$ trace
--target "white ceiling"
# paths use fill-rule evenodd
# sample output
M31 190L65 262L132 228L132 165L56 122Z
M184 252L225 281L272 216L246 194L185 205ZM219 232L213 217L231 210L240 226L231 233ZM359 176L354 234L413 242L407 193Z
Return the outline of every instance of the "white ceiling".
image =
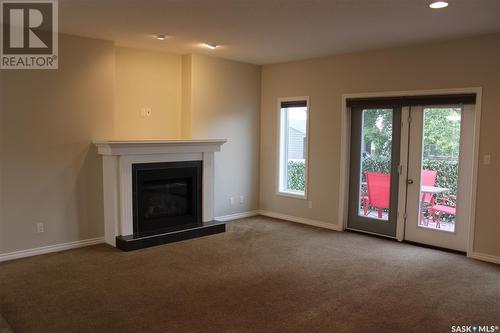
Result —
M113 40L119 45L160 50L177 53L202 53L255 64L267 64L348 52L454 38L500 31L500 0L450 0L449 8L438 10L429 9L427 0L273 0L178 0L174 1L144 0L60 0L60 31L71 34ZM172 36L163 42L150 37L157 32L164 32ZM214 51L198 45L204 42L215 43L222 46Z

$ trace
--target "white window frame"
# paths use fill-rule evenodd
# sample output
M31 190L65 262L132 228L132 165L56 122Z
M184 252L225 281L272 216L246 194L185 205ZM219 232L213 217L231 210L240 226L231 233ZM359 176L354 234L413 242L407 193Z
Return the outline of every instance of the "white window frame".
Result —
M276 195L306 200L308 196L308 174L309 152L309 136L310 102L308 96L300 96L298 97L288 97L278 98L277 109L277 152L276 175ZM292 101L306 101L307 114L306 125L306 140L305 144L306 148L305 165L305 177L304 182L305 186L304 193L286 189L286 171L282 172L286 166L286 151L285 147L287 140L282 140L282 136L286 138L286 129L283 125L283 116L281 112L281 106L282 102L289 102Z

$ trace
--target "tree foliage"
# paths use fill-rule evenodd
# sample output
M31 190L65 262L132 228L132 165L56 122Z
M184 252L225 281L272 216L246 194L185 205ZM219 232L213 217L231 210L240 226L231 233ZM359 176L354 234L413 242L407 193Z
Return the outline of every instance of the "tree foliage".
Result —
M428 108L424 110L424 130L423 153L424 159L430 158L445 159L458 159L459 153L461 113L459 108ZM391 156L392 138L392 111L388 109L371 109L363 111L363 148L364 157L373 155L378 158L388 158ZM370 147L370 150L364 150Z
M386 109L372 109L363 111L363 139L364 147L371 146L371 151L364 152L368 155L374 155L381 158L388 158L391 156L392 136L392 110Z
M450 108L430 108L424 110L424 138L423 153L424 159L433 157L443 159L458 159L459 153L461 113L460 114L460 109Z

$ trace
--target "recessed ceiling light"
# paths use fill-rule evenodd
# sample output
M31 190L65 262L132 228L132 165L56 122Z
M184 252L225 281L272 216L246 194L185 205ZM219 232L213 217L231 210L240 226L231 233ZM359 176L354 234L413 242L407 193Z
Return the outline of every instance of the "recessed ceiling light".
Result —
M447 7L449 5L447 1L439 0L441 1L434 1L428 6L431 8L435 9L439 9Z
M208 48L213 50L217 48L218 46L218 45L211 43L204 43L204 46Z
M156 32L155 37L157 40L161 40L161 41L165 40L167 36L166 35L165 33L157 33Z

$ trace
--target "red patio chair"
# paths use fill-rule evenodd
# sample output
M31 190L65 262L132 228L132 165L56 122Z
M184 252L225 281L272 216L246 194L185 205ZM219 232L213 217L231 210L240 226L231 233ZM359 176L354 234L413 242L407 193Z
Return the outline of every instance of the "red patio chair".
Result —
M433 204L430 209L430 213L431 217L436 223L436 228L440 228L440 225L441 215L444 214L456 216L456 198L453 196L448 197L440 198L436 199L437 204ZM437 213L437 220L434 220L434 214Z
M371 172L366 172L365 175L366 175L368 196L368 203L365 207L369 206L377 208L378 212L378 218L382 218L382 213L383 209L388 209L390 201L390 174Z
M422 174L421 185L428 186L435 186L436 182L437 174L439 172L432 170L427 170L423 169ZM421 196L421 201L422 201L428 206L433 204L433 195L429 193L424 193L422 198ZM422 224L423 220L423 211L421 211L420 214L420 224Z
M435 186L437 175L438 172L433 170L427 170L423 169L422 174L421 185L428 186ZM423 199L423 201L427 203L431 203L432 196L433 195L429 193L425 193Z
M368 195L365 190L362 189L361 192L362 190L361 198L361 202L365 217L367 214L368 216L368 204L369 206L368 199Z
M369 212L369 203L367 187L366 181L365 183L362 183L360 187L360 193L361 205L363 209L365 217Z

